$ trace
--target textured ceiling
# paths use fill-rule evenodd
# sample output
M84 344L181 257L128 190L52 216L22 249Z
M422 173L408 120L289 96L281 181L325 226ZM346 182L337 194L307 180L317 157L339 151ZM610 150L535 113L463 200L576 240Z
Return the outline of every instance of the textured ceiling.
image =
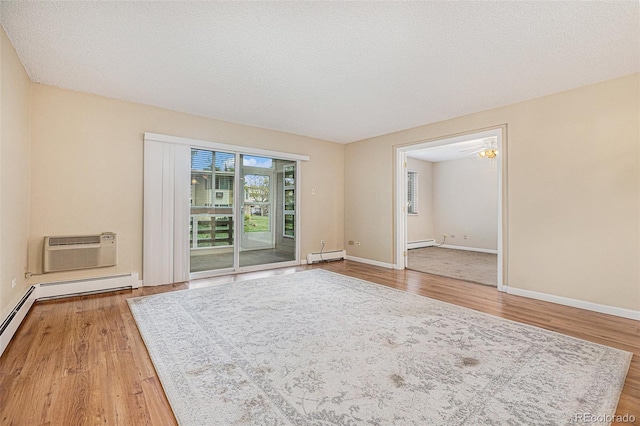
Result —
M185 2L16 2L1 0L0 20L33 81L230 121L344 143L384 134L621 76L640 70L640 4L636 1L577 2Z

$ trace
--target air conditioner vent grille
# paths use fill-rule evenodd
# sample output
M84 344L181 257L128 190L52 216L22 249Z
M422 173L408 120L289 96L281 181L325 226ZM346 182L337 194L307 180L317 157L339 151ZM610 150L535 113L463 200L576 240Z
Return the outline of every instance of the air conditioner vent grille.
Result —
M44 237L44 245L43 268L43 273L62 271L102 267L115 266L117 262L117 240L116 233L106 232L98 235L64 236L58 236Z
M49 246L66 246L73 245L96 244L100 244L101 235L90 235L88 236L80 236L58 237L52 237L48 239Z

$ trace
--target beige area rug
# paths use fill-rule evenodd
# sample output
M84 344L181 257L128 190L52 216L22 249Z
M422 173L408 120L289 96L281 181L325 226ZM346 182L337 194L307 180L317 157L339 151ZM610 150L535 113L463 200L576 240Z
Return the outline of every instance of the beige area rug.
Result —
M322 270L313 270L291 274L130 299L131 309L179 424L185 425L569 425L581 413L613 415L631 359L630 353L491 316L417 295Z
M497 255L493 254L437 247L428 247L424 248L408 250L408 260L407 267L412 270L454 278L478 283L495 287L497 287Z

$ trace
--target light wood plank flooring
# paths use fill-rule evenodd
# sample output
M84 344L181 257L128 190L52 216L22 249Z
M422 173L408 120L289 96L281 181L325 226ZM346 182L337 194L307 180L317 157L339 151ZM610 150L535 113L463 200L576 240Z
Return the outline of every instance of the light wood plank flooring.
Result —
M204 286L218 283L288 273L318 267L478 310L494 315L629 351L634 355L617 411L621 415L627 413L635 416L636 424L640 424L640 322L500 293L489 287L409 270L396 271L349 261L220 277L186 283L40 302L34 305L0 360L0 425L91 425L98 424L117 425L175 425L175 420L126 302L126 298Z

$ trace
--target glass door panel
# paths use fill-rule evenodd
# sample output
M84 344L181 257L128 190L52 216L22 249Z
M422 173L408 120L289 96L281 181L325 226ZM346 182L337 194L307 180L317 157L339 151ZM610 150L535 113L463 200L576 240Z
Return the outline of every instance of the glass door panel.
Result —
M190 273L222 269L234 268L234 225L235 221L234 192L235 166L235 154L197 149L191 149L191 188L190 223Z
M243 225L240 229L241 235L239 253L239 266L244 267L291 261L295 260L295 226L292 221L293 215L285 216L285 204L295 209L295 192L285 193L285 179L284 163L291 167L289 182L293 183L295 169L291 162L276 159L246 155L241 155L241 179L243 190L241 206Z

